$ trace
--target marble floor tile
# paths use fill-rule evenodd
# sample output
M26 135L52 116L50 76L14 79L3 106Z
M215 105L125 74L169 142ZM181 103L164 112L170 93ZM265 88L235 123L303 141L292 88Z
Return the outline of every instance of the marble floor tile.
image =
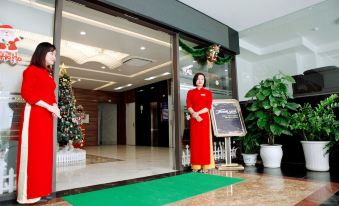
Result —
M333 195L339 191L339 183L330 181L334 179L326 173L305 172L298 174L294 177L286 176L284 169L273 169L253 167L245 167L245 171L225 171L213 170L209 171L209 174L242 178L246 181L237 184L215 190L193 197L169 204L174 206L213 205L219 206L223 205L270 206L287 206L291 205L306 206L320 205L331 198L333 199ZM79 165L73 165L70 167L58 167L56 176L57 198L47 203L34 205L46 205L69 206L70 204L63 200L60 196L96 190L128 184L151 180L152 179L181 174L183 171L176 171L172 169L174 164L173 149L169 148L138 147L130 146L118 146L87 147L88 160L87 164ZM4 206L18 205L15 201L4 204Z
M295 205L326 185L326 183L320 182L301 180L303 179L278 177L264 174L260 175L246 174L242 172L222 171L213 170L211 173L215 175L244 178L245 181L237 184L216 190L188 199L177 202L169 205L178 206L207 205L233 205L240 206L238 205L267 206L286 206Z
M71 189L119 181L166 173L176 171L172 169L174 164L173 148L133 146L110 145L108 146L100 146L86 147L86 151L88 155L89 159L87 160L87 164L83 163L64 166L58 165L56 173L56 191L68 190Z

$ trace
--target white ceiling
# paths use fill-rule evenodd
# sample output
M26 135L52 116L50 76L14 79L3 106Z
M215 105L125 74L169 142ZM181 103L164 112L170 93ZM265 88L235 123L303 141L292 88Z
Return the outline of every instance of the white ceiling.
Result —
M326 0L235 0L211 0L207 1L185 0L178 0L181 2L203 13L236 30L237 31L241 31L289 14L321 2Z
M179 0L182 2L239 31L240 54L238 57L242 58L250 62L254 62L272 58L287 54L316 54L327 58L330 64L339 66L339 0L258 0L254 1L246 0L228 1L222 0L199 1L187 0ZM221 5L217 7L214 5Z
M328 64L339 66L339 0L328 0L313 6L276 19L240 32L239 34L240 52L240 57L252 62L259 61L284 54L299 54L303 55L308 54L312 54L328 58Z

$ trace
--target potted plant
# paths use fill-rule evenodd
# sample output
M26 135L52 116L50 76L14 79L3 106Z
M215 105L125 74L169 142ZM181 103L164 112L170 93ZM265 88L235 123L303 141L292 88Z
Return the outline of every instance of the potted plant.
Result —
M294 83L294 79L290 76L282 74L278 74L270 78L263 80L252 88L246 93L245 97L252 98L252 102L245 108L249 111L249 114L245 120L247 124L248 131L255 131L258 129L263 135L267 135L268 144L264 144L260 145L260 155L263 161L264 166L274 168L280 167L282 156L282 145L275 144L274 139L283 134L288 135L292 135L289 126L291 115L290 110L295 110L301 105L287 101L291 97L292 97L288 90L289 84Z
M293 131L302 135L303 141L301 141L303 147L306 165L307 169L315 171L329 171L329 153L334 152L335 149L338 149L339 143L339 122L334 111L335 108L339 108L339 103L335 101L339 98L338 94L334 94L319 102L320 103L312 107L309 103L304 104L296 113L292 115L291 124L290 126Z
M253 132L249 132L244 136L239 138L242 144L242 148L243 152L242 154L244 162L246 166L253 166L256 164L257 160L258 151L260 144L259 145L261 135L259 134L261 133Z

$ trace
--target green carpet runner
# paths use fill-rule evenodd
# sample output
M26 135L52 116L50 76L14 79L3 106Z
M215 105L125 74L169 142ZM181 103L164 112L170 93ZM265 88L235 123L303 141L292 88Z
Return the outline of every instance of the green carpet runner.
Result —
M198 173L188 173L179 175L153 180L106 189L62 197L74 206L97 206L136 205L140 206L157 205L162 205L167 204L188 198L220 188L234 184L243 181L243 179Z

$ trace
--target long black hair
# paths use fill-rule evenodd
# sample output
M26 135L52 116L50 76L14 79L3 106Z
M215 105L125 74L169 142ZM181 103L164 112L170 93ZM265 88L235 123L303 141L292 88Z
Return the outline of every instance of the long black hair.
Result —
M48 52L52 52L56 50L56 48L53 44L46 42L41 42L36 48L31 59L30 65L32 65L36 66L40 68L43 68L47 70L51 73L53 72L53 68L48 65L46 65L46 56Z
M201 75L204 77L204 82L203 87L206 87L206 78L204 74L202 73L196 73L193 78L193 85L196 86L197 86L196 83L197 79L198 81L198 76Z

